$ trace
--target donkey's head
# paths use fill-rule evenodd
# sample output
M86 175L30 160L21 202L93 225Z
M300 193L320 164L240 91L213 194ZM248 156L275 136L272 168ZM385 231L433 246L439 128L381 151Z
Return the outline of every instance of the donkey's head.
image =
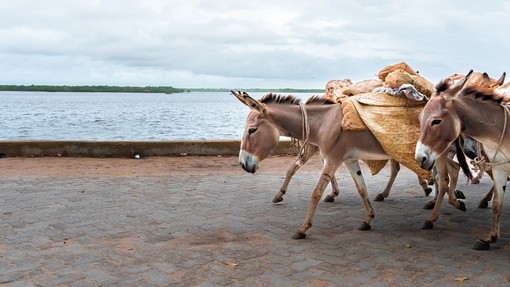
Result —
M461 121L451 104L451 100L456 97L463 88L465 84L471 75L472 71L461 80L454 83L448 78L444 79L436 86L436 90L421 112L420 117L420 136L416 146L415 159L422 168L429 170L433 167L437 157L444 153L459 136L461 131Z
M266 105L252 98L245 92L237 92L231 91L232 94L237 97L240 101L251 109L251 111L247 117L239 154L239 162L243 169L248 172L253 173L257 170L259 162L266 158L277 145L279 141L280 134L276 126L272 123L268 114Z

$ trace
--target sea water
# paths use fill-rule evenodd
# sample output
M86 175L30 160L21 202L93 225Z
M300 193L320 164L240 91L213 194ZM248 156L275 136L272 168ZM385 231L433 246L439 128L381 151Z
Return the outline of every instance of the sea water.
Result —
M153 93L121 93L13 92L0 92L1 109L0 114L0 140L103 140L107 141L140 140L240 140L244 129L245 120L250 110L228 92L196 92L171 94ZM295 96L305 100L313 94L306 93L296 93ZM266 93L249 93L255 98L259 98Z

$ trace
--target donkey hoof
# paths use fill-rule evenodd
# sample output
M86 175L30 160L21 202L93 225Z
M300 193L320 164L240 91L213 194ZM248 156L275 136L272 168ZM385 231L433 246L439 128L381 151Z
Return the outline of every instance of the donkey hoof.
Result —
M432 191L432 188L426 188L424 191L425 196L429 196Z
M479 184L480 182L480 180L475 178L471 180L471 184Z
M430 201L426 203L423 207L423 209L433 209L435 205L435 201Z
M365 222L361 222L363 223L358 227L358 230L363 231L367 231L371 229L371 225Z
M272 203L278 203L283 201L283 197L278 195L273 198Z
M466 199L466 198L463 192L459 190L455 190L454 193L457 199Z
M490 248L490 244L482 240L478 240L472 248L472 249L477 250L488 250Z
M421 228L422 229L432 229L433 227L433 223L431 221L427 220L428 221L425 221Z
M334 202L334 196L330 195L327 195L324 199L323 201L326 202Z
M302 233L298 231L298 232L295 233L292 237L292 239L297 239L295 240L304 239L306 238L306 234L304 233Z
M487 208L488 206L488 202L484 200L485 201L480 201L478 207L479 208Z
M427 182L429 186L431 186L435 184L435 180L430 180Z
M463 201L459 201L460 206L459 207L458 209L464 212L466 212L467 208L466 210L466 206L464 202Z
M383 194L379 193L374 199L374 201L384 201L385 198Z

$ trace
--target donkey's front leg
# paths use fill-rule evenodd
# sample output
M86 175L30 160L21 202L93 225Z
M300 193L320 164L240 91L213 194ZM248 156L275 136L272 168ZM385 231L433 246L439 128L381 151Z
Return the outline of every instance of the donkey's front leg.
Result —
M276 203L283 201L283 197L286 193L289 184L291 179L298 169L303 165L311 158L316 154L319 149L317 146L308 144L305 148L305 153L304 157L298 156L294 163L290 165L287 171L286 177L279 191L275 196L271 202Z
M433 228L433 223L438 219L439 215L440 208L444 197L448 189L448 184L449 178L447 170L446 154L443 154L436 159L435 166L437 174L436 173L435 181L437 185L436 198L434 206L431 214L425 222L422 227L422 229L429 229Z
M362 199L364 206L366 210L366 215L365 219L362 223L358 228L360 230L369 230L371 227L370 223L375 216L375 213L372 207L368 198L366 185L364 181L360 167L358 161L351 161L345 163L354 181L359 194Z
M327 160L326 160L323 167L322 173L311 197L311 201L309 207L306 218L305 218L304 222L293 236L292 239L304 239L306 236L306 232L312 225L313 218L318 204L322 196L324 191L334 174L340 164L329 164Z
M456 189L458 181L459 173L460 169L460 165L451 159L447 157L447 171L449 176L448 201L449 203L458 209L465 212L466 208L465 203L457 198L465 198L464 194L460 191Z
M493 171L493 177L495 189L493 196L493 202L492 206L493 212L493 219L491 229L487 236L478 240L473 247L473 249L478 250L488 250L491 243L495 243L499 238L500 222L500 216L502 212L505 191L509 173L510 172L494 168Z

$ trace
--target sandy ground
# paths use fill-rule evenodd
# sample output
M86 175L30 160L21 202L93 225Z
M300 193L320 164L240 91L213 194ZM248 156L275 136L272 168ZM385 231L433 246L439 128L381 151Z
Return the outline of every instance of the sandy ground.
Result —
M100 175L123 176L158 176L182 174L241 174L245 173L239 165L237 156L182 156L178 157L150 157L138 159L122 158L88 158L66 157L43 157L21 158L6 158L0 159L0 176L25 176L29 175L40 176L87 176ZM294 161L295 156L272 156L262 162L257 173L280 171L285 172L290 164ZM300 171L319 171L321 167L320 157L315 157Z

